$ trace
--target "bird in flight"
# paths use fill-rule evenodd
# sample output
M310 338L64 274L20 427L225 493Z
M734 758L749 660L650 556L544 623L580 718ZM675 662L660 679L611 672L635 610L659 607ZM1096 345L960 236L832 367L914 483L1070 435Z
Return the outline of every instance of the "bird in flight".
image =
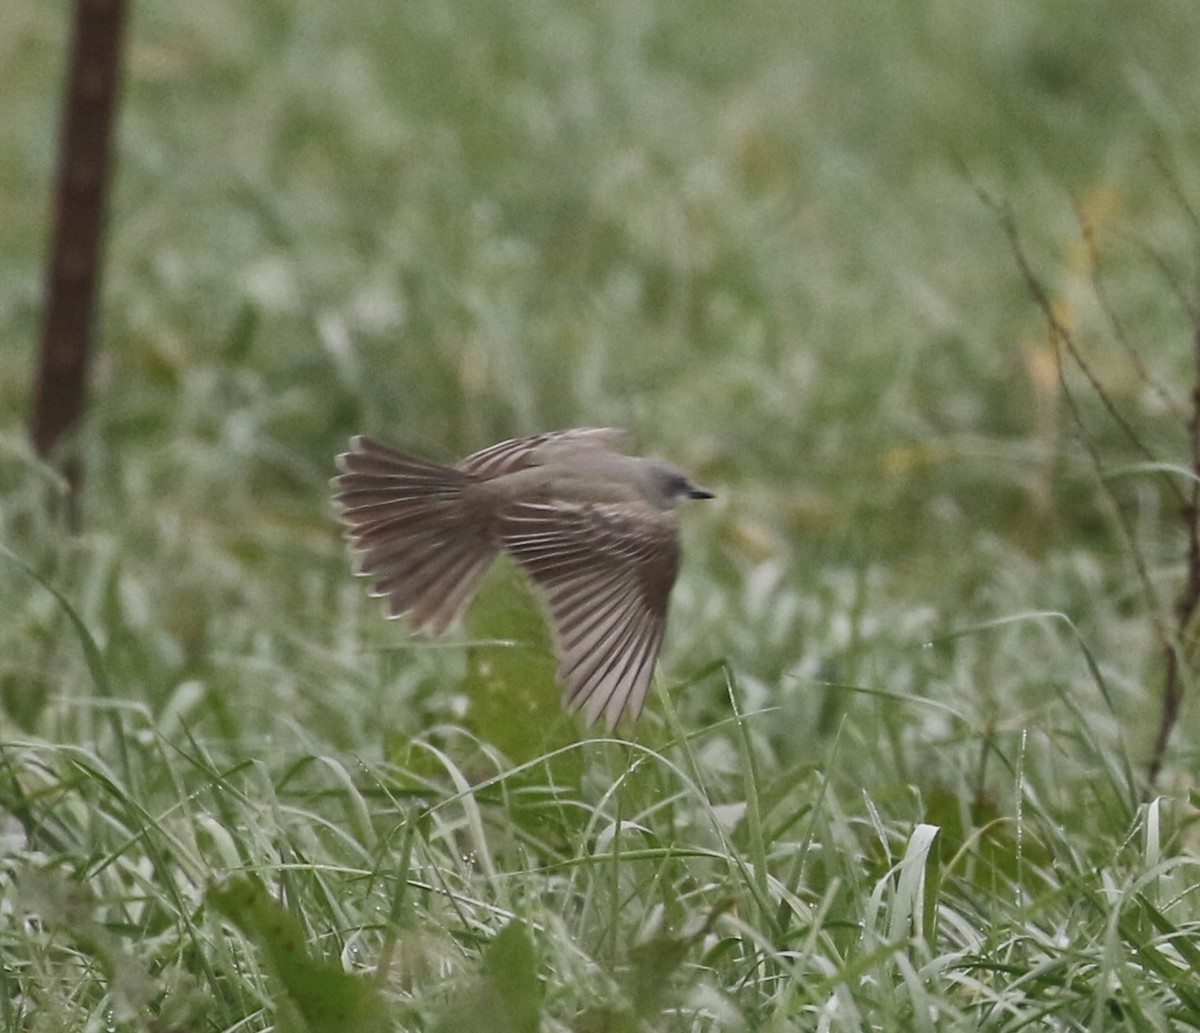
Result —
M668 598L678 572L680 553L675 505L683 499L709 499L712 493L691 483L678 467L663 461L624 455L617 448L625 432L612 428L577 428L508 440L481 450L450 468L400 452L363 435L352 438L349 451L338 456L337 501L354 547L360 552L359 574L375 579L372 594L386 599L390 617L406 616L413 631L443 634L468 606L498 551L505 550L528 574L547 607L566 705L593 725L602 715L611 731L625 712L635 719L644 707L666 625Z

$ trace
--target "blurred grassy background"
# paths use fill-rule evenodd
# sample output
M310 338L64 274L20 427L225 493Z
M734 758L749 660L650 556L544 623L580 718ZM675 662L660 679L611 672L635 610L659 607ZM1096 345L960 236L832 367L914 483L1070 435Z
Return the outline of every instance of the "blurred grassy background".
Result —
M1194 196L1191 46L1200 16L1191 5L1082 4L876 5L611 5L528 3L428 9L380 5L158 5L135 12L129 50L88 461L87 523L166 627L153 680L132 693L152 701L230 641L224 627L251 613L311 644L345 637L332 605L347 585L325 495L332 455L350 433L364 430L447 461L503 436L549 427L607 422L632 428L642 449L671 456L720 489L719 511L688 516L692 546L671 643L681 671L724 657L780 694L785 669L823 664L849 648L828 626L839 612L913 645L942 624L1030 609L1067 609L1085 623L1132 591L1094 480L1065 427L1043 325L978 186L1011 203L1033 260L1118 401L1164 458L1179 458L1183 430L1138 378L1089 286L1097 267L1134 344L1165 383L1188 379L1187 316L1145 246L1188 286L1196 235L1174 191ZM14 4L5 13L0 326L9 519L38 512L22 435L32 376L66 14L63 5ZM1116 463L1124 445L1088 398L1089 433ZM755 569L776 627L745 619ZM1055 563L1079 566L1074 585L1038 573ZM1095 233L1101 265L1089 261L1076 212ZM1134 682L1154 656L1123 653ZM1147 506L1157 493L1143 482L1127 488ZM9 537L32 560L40 547Z
M1118 769L1143 766L1156 726L1161 656L1153 619L1114 513L1122 512L1162 602L1178 591L1182 538L1161 482L1129 475L1102 488L1062 398L1046 330L983 191L1010 204L1034 267L1117 406L1160 459L1186 461L1183 421L1136 370L1127 342L1180 406L1193 376L1187 299L1195 300L1200 196L1200 5L1179 0L780 2L518 0L451 4L155 2L132 12L93 402L86 432L85 534L67 540L40 515L51 481L25 444L69 10L62 2L11 0L0 11L0 540L64 592L100 643L115 691L168 739L188 731L227 755L286 766L297 749L393 758L409 736L464 719L483 740L523 753L576 737L565 720L531 744L524 709L489 706L480 665L459 647L411 642L352 578L327 495L333 455L360 430L445 461L514 434L583 423L628 426L643 451L672 457L720 496L685 513L686 562L673 607L664 678L683 729L703 729L731 713L719 660L733 672L741 709L783 708L752 726L763 764L783 781L813 765L852 795L862 788L890 820L930 820L961 832L1012 809L1018 768L1050 816L1086 828L1114 814L1077 805L1130 793ZM0 676L6 729L54 743L104 743L81 654L54 600L13 567L4 573ZM1087 439L1112 471L1140 458L1073 370ZM484 600L481 636L531 626L502 577ZM1193 768L1196 710L1189 699L1175 746L1178 778ZM734 741L716 737L700 759L718 773L736 769ZM553 699L543 650L528 655L532 698ZM954 638L951 631L1048 610L1074 622L1032 616ZM1090 647L1113 699L1109 708L1081 654ZM653 718L638 734L665 743L669 728ZM1126 814L1089 845L1104 853Z

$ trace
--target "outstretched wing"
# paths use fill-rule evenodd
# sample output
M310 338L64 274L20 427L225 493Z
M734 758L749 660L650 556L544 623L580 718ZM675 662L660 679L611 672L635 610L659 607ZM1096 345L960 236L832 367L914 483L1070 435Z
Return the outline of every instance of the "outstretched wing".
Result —
M541 463L550 453L556 457L574 450L601 450L616 451L626 432L615 428L576 428L549 432L504 441L472 454L456 465L458 470L483 479L490 479Z
M572 711L582 710L589 725L603 715L611 731L625 711L636 718L644 706L665 631L668 599L680 565L677 526L674 517L643 504L517 503L503 514L502 544L531 577L548 604L559 663L558 676L565 686L565 701Z

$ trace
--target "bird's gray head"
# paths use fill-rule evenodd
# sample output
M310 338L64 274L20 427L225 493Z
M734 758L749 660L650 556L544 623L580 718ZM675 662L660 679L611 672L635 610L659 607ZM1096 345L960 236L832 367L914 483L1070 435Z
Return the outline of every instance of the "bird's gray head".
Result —
M673 509L679 501L686 498L697 499L710 499L714 497L713 493L692 484L682 470L670 463L657 460L643 460L643 467L645 478L646 498L651 504L664 511Z

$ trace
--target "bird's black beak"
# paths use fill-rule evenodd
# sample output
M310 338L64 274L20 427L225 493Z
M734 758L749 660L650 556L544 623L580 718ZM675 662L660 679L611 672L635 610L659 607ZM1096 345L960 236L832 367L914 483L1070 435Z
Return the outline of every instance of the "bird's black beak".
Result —
M699 487L691 486L688 491L688 497L692 499L711 499L715 498L715 494L709 490Z

